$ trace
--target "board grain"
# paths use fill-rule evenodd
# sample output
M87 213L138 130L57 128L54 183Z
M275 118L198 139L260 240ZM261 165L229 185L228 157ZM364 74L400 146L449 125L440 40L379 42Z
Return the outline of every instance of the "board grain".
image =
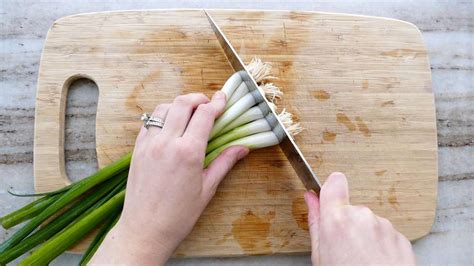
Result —
M435 215L437 184L437 146L435 114L429 63L421 35L414 25L401 21L383 18L312 12L225 10L209 10L211 14L246 63L255 55L273 64L273 73L280 79L273 81L285 91L285 98L279 104L298 116L306 130L295 139L311 165L323 180L333 171L341 171L348 175L352 203L367 205L378 214L391 220L396 228L410 239L420 238L429 232ZM46 39L40 66L36 105L34 163L36 191L47 191L64 186L68 181L64 167L64 110L68 87L75 79L86 77L94 81L99 89L96 131L97 154L100 167L104 166L132 149L140 124L139 117L144 111L151 112L156 104L169 102L177 95L190 92L203 92L210 95L221 87L232 71L202 10L149 10L81 14L60 19L53 24ZM175 256L223 256L278 253L309 252L310 245L303 194L304 188L278 146L254 152L236 166L223 182L192 232L176 251ZM88 241L83 241L73 251L83 251Z

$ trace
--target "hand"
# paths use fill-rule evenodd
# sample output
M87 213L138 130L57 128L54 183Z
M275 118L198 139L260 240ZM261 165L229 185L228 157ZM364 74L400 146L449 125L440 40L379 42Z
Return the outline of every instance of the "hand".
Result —
M309 211L308 216L312 245L312 259L313 265L400 265L415 265L415 258L410 242L402 234L397 231L387 219L377 216L367 207L350 205L347 180L342 173L332 173L322 187L319 198L312 192L305 192L305 198Z
M211 100L202 94L190 94L177 97L172 104L162 104L155 109L153 116L166 120L163 129L156 127L142 128L137 138L130 169L124 206L120 220L110 232L91 261L93 263L148 265L164 264L180 243L190 232L208 203L213 196L220 182L237 161L247 155L249 149L240 146L232 147L223 152L207 169L203 169L203 165L208 138L215 119L224 109L226 101L224 93L218 91Z

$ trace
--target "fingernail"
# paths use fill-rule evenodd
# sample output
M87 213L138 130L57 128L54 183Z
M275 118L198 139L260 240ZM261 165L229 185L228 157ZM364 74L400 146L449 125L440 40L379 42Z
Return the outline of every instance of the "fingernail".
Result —
M239 152L237 156L238 160L239 160L243 159L247 154L248 156L249 150L249 149L245 147L246 148L242 148Z
M343 173L339 172L334 172L330 174L331 179L332 178L339 179L345 178L345 175Z

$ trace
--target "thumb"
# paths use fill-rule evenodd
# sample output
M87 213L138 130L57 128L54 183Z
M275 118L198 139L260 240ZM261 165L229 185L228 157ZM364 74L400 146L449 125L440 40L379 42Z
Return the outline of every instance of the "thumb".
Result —
M320 196L321 210L324 214L326 210L330 210L337 207L341 207L349 204L349 196L348 183L345 175L341 173L335 172L330 175L326 181L321 189Z
M320 265L319 261L320 261L319 239L320 227L320 205L319 200L316 194L312 192L308 191L309 192L305 192L304 197L306 203L308 207L308 221L311 239L311 246L312 250L311 255L312 265Z
M213 196L218 186L223 179L226 175L238 161L245 157L249 152L248 148L244 146L231 146L223 151L217 158L213 160L211 164L207 167L204 173L204 191L211 197Z

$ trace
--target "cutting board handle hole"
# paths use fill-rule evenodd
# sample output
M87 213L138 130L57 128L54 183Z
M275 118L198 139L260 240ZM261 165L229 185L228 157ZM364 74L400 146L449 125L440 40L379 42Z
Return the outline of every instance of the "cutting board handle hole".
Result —
M68 178L72 183L86 177L98 170L96 150L96 117L98 98L99 93L97 84L91 79L80 76L70 78L65 84L64 92L67 96L65 109L64 140L64 154L66 174Z

